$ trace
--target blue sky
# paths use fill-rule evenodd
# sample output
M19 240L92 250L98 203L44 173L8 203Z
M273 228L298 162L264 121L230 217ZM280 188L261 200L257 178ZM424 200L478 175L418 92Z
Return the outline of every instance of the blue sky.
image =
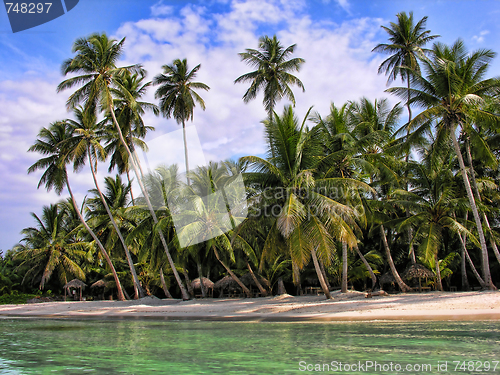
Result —
M160 66L178 58L187 58L191 67L202 64L197 80L209 84L211 91L202 94L207 106L206 112L196 108L193 121L206 160L217 160L244 155L263 154L264 148L261 121L265 116L260 97L247 105L241 100L246 88L243 84L233 85L234 78L250 70L239 59L237 53L257 46L258 36L277 34L284 45L297 44L296 55L307 60L298 75L307 90L303 93L295 90L297 115L302 118L310 106L323 115L327 114L331 101L339 104L365 96L371 99L388 97L392 104L397 102L385 93L386 77L377 75L377 69L384 56L371 53L373 46L386 41L386 33L379 27L393 21L397 12L413 10L416 20L428 15L427 27L445 43L451 43L461 37L470 50L488 48L500 53L500 4L497 0L467 1L422 0L418 1L294 0L215 0L211 1L81 0L74 9L56 20L29 30L13 34L9 26L6 11L0 10L0 249L9 250L21 237L19 233L23 228L34 224L29 212L40 213L42 206L66 197L36 189L40 174L27 175L26 170L38 157L26 151L35 139L39 129L53 121L71 117L64 106L69 92L56 93L56 86L62 79L60 68L62 61L72 56L71 47L75 39L96 32L104 32L116 38L127 37L122 64L142 63L152 77L160 72ZM174 121L147 115L144 120L157 129L147 140L179 129ZM81 202L88 189L93 187L89 173L83 172L69 176ZM489 76L500 76L500 63L498 57L490 68ZM153 89L147 93L147 100L155 102Z

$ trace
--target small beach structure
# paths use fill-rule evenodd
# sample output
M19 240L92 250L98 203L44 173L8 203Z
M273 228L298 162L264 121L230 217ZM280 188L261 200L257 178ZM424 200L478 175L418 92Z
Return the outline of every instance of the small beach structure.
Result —
M204 286L207 293L207 296L213 296L214 283L209 279L205 277L202 277L203 286ZM201 291L201 285L200 278L197 278L193 280L191 284L193 288L193 290L197 291L197 290Z
M241 282L250 289L253 295L257 294L258 296L261 293L257 286L253 277L250 273L251 272L247 272L247 273L240 277ZM255 275L255 277L264 289L269 289L270 285L269 281L263 277L259 275Z
M87 285L82 281L78 279L74 279L64 285L63 290L64 288L64 299L66 302L66 295L67 293L71 295L72 294L71 292L73 288L75 291L75 295L77 292L79 300L80 301L82 301L82 291Z
M215 283L213 287L214 290L219 290L219 297L223 297L224 295L224 291L227 291L228 296L233 297L237 295L235 294L241 295L242 291L240 286L234 280L230 275L228 275L223 278Z
M422 291L421 280L423 278L427 280L429 278L434 278L436 277L433 272L422 265L417 263L411 265L405 270L401 276L405 280L409 280L418 279L419 291L420 292ZM429 288L425 287L424 289L428 290Z

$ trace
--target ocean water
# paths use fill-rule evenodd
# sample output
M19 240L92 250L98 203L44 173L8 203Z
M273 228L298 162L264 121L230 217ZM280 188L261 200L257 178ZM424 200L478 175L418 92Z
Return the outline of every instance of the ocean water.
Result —
M133 320L0 319L0 374L219 374L282 374L327 373L362 374L500 374L500 322L399 322L313 323L263 323Z

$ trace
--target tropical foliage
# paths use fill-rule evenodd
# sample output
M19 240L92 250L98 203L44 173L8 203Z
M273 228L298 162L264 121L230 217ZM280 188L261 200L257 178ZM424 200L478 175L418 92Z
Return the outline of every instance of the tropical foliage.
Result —
M292 58L296 45L284 48L276 36L260 38L258 50L248 49L239 57L257 70L238 77L235 82L250 82L243 101L253 100L262 89L267 118L263 120L267 154L215 162L189 169L186 137L184 141L187 178L182 178L177 165L165 165L145 174L135 150L148 148L144 138L154 128L147 126L142 118L146 111L174 118L185 129L186 121L194 118L195 105L210 111L196 90L209 90L208 85L193 81L201 65L189 70L186 59L175 59L148 83L142 65L118 66L125 43L97 33L74 42L74 56L63 63L63 74L72 76L58 85L58 91L74 89L66 102L74 117L56 120L42 129L30 150L41 155L28 172L42 171L39 185L62 194L65 188L71 197L43 208L41 215L33 214L34 226L24 229L19 244L4 254L0 264L0 292L9 296L41 290L61 293L63 285L73 278L101 285L105 294L122 299L150 294L187 299L211 294L204 283L192 284L193 278L220 280L221 292L239 290L248 297L283 292L302 294L306 287L319 285L328 299L332 290L387 288L407 292L415 285L407 270L424 266L435 276L426 281L440 291L455 286L495 289L500 269L499 236L500 210L499 180L500 80L486 75L495 53L488 49L469 52L460 39L449 47L441 43L425 46L437 37L425 28L427 18L414 22L412 14L398 13L397 22L383 28L389 35L389 43L376 46L373 51L391 54L378 69L392 81L406 83L386 90L403 101L392 107L387 98L363 98L338 105L332 104L329 113L308 112L300 116L290 104L278 111L276 105L283 97L296 104L290 85L305 88L295 74L305 62L302 58ZM76 174L87 164L96 185L79 204L71 190L69 164ZM158 106L142 99L151 85L157 85ZM245 187L242 200L228 187L243 179ZM106 168L119 174L102 178L97 172ZM133 195L132 181L137 182L141 191ZM406 106L409 118L402 118Z

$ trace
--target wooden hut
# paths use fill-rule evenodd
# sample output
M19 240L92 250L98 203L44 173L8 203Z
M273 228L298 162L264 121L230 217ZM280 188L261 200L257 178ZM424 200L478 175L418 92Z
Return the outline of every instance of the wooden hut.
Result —
M82 302L82 291L87 285L82 281L78 279L74 279L63 286L65 294L64 293L64 298L66 301L66 293L71 294L71 289L76 289L78 296L78 300Z

